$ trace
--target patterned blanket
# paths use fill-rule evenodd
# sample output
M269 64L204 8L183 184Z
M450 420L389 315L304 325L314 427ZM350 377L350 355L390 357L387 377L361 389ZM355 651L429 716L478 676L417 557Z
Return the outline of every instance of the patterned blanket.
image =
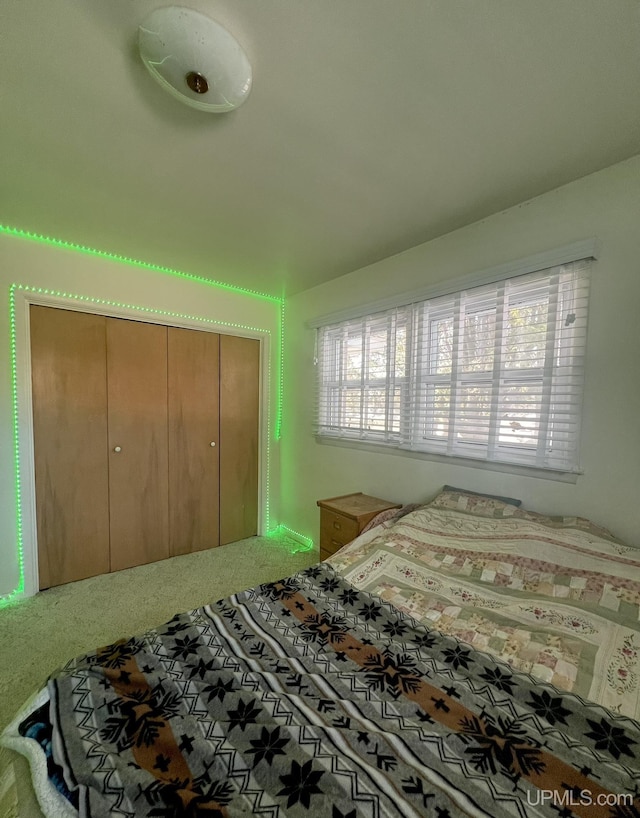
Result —
M531 673L539 679L598 702L615 711L640 719L640 551L618 542L606 532L579 518L550 518L496 501L444 491L434 502L368 532L331 558L332 565L356 587L374 593L422 622L504 660L515 669Z
M49 682L54 747L69 789L77 795L80 815L101 818L112 815L172 818L192 816L311 816L319 818L453 816L569 816L627 818L640 814L640 723L517 671L496 658L422 625L380 598L357 589L324 563L281 581L265 585L174 618L164 626L75 660Z

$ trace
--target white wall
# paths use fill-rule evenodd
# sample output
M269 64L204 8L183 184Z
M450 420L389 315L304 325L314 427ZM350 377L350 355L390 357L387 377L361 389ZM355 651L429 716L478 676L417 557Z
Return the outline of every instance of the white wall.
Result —
M284 434L282 456L282 499L288 524L318 541L318 498L360 491L403 503L425 501L445 484L520 498L528 509L549 513L587 516L632 544L640 546L640 156L570 184L491 217L307 291L287 301ZM312 434L315 375L313 364L314 332L304 327L306 321L324 314L423 287L592 237L599 239L599 257L593 268L589 319L581 460L584 473L572 484L402 456L318 444Z
M271 410L269 505L271 527L278 523L279 467L279 442L274 439L278 387L276 381L279 364L280 303L139 267L2 233L0 237L0 605L3 596L12 595L20 581L14 452L9 294L12 285L49 289L72 295L117 302L128 306L91 305L95 311L257 337L263 340L266 353L263 368L263 411ZM28 379L28 298L46 298L16 289L16 334L17 346L21 491L23 513L25 594L37 591L37 575L35 571L33 525L33 474ZM262 466L263 531L266 525L266 439L263 439ZM136 308L147 308L193 317L188 319L147 313ZM269 370L272 374L270 390L266 387ZM268 418L265 414L263 428L266 433ZM233 324L254 329L243 329Z

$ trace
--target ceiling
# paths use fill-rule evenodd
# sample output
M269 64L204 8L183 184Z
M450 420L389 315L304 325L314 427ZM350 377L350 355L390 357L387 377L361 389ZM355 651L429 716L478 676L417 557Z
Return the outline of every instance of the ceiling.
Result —
M296 293L480 219L640 152L640 0L259 0L181 0L221 23L240 41L253 66L253 88L246 103L230 114L207 114L185 106L161 89L146 71L136 51L137 25L164 0L1 0L2 53L0 57L0 223L279 296Z

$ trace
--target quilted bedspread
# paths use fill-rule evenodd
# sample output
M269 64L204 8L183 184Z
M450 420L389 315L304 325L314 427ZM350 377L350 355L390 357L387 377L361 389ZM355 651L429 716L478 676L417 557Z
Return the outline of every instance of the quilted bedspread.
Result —
M640 810L640 725L634 720L535 679L486 652L423 625L379 597L357 588L325 564L175 617L164 626L75 660L49 682L54 747L82 815L105 816L311 816L319 818L453 816L570 816L626 818ZM355 571L365 571L367 555L359 555ZM386 554L384 542L370 552Z
M330 561L354 586L374 593L424 623L504 660L514 668L600 703L617 712L640 719L640 551L616 541L608 533L579 518L550 518L493 501L474 500L446 491L432 503L370 531L332 557Z

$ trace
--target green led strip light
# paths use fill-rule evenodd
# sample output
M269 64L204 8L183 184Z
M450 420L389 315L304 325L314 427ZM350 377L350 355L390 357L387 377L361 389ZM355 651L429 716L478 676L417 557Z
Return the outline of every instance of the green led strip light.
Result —
M18 284L13 283L11 289L12 297L15 290L23 291L41 295L72 299L81 302L111 307L123 308L129 310L133 310L143 313L165 316L218 326L232 327L262 334L272 335L270 331L262 328L198 316L142 306L106 299L91 297L40 287Z
M15 481L17 549L19 576L18 586L10 594L0 597L0 609L10 603L23 594L24 590L24 560L22 522L22 506L20 472L19 451L18 411L17 382L16 339L15 314L15 288L13 284L9 291L10 311L10 338L11 360L12 408L12 413L14 444L14 465Z
M270 353L268 357L267 378L267 392L269 396L267 404L268 408L267 415L267 438L268 442L266 454L266 476L265 480L266 484L265 489L266 496L265 501L265 525L267 533L270 528L270 483L271 463L270 459L271 449L270 445L271 437L271 388L271 361L272 357Z
M284 540L290 545L292 539L295 540L295 547L291 549L291 553L295 553L299 551L309 551L314 549L314 543L312 539L281 524L271 531L268 531L267 536L274 539Z
M106 259L166 274L237 293L251 296L277 303L282 303L282 298L245 288L239 287L170 268L91 248L63 240L48 237L5 225L0 225L0 234L5 234L23 238L57 247L71 250L89 255Z
M45 288L13 283L10 287L9 295L10 311L10 337L13 422L17 536L17 549L19 572L18 586L9 594L0 596L0 609L23 594L25 585L24 566L24 545L23 536L19 436L18 385L16 338L16 325L15 292L19 291L56 297L71 298L77 301L101 306L123 308L149 314L178 319L196 320L200 323L224 327L229 327L270 335L271 331L237 323L228 322L197 316L124 303L116 301L91 297ZM271 429L271 359L269 356L268 375L267 421L267 460L265 515L266 530L269 531L270 521L270 463Z
M282 433L282 414L283 410L284 380L284 339L285 317L285 303L282 299L280 309L279 344L279 356L280 376L278 384L277 406L276 421L275 439L280 441Z

